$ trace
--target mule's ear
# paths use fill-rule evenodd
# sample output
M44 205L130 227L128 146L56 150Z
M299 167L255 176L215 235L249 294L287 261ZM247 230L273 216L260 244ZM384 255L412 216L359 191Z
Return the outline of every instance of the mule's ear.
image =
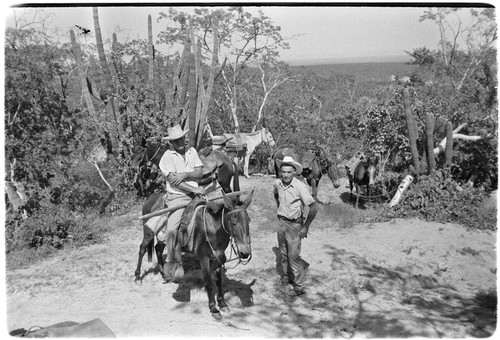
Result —
M224 191L223 194L223 199L225 208L231 211L234 209L234 204L232 198L224 194Z
M243 203L244 208L247 209L250 204L252 200L254 191L253 189L250 194L245 200Z
M264 116L262 119L262 124L263 128L266 128L266 121Z

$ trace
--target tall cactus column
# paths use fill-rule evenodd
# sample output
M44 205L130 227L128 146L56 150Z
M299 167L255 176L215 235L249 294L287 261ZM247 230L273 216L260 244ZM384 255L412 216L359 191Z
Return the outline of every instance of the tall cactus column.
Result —
M409 141L412 157L413 165L415 169L417 176L420 172L420 164L417 146L417 130L415 127L415 123L414 118L411 111L409 92L406 87L403 91L403 98L404 108L407 124Z
M429 171L429 174L433 174L436 169L436 164L434 150L433 136L434 134L434 126L435 120L432 114L428 112L427 111L425 120L426 124L426 139L427 151Z

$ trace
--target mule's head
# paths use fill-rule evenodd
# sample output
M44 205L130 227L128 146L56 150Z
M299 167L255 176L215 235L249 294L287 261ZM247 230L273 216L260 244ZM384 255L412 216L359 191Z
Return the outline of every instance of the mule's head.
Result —
M254 193L253 189L249 196L241 203L236 198L236 202L229 197L223 194L224 206L227 212L224 214L225 224L228 229L236 247L237 254L240 258L245 259L251 257L251 241L249 224L250 226L250 218L247 211L247 208L250 204Z
M331 161L327 168L327 172L328 176L332 182L334 186L334 188L339 188L340 186L340 176L338 167L336 163L332 162Z
M337 165L337 161L338 157L336 155L336 159L328 152L324 148L320 148L317 154L319 158L322 165L323 170L326 166L326 171L328 176L332 182L335 188L340 187L340 175L339 170ZM324 173L324 170L321 171Z
M267 128L263 127L261 131L262 133L262 138L263 142L267 143L271 148L274 148L276 145L276 143L271 133Z

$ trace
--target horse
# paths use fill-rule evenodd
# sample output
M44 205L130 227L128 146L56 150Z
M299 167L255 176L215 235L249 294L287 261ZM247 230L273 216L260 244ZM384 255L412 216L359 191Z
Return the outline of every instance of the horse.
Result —
M138 191L138 195L144 195L149 192L154 190L154 185L161 177L159 166L160 161L163 155L169 148L169 144L157 143L147 143L141 152L137 153L132 160L132 167L138 169L134 183ZM238 173L236 168L234 168L232 159L223 152L216 150L211 150L209 154L204 156L200 153L200 158L204 165L203 176L198 182L198 184L205 187L211 184L215 185L218 183L225 193L231 192L231 181Z
M369 190L370 184L373 184L375 180L376 170L376 166L378 162L378 158L373 158L367 157L366 162L360 161L357 165L353 170L346 166L346 171L348 176L351 195L351 201L352 197L353 184L356 189L356 200L355 207L358 208L359 194L359 187L365 184L368 198L370 202L370 197Z
M263 142L267 144L272 148L276 147L276 143L270 131L266 127L262 127L261 130L251 133L229 134L223 134L222 139L228 141L228 140L235 141L241 138L241 140L246 146L246 152L244 158L244 165L243 172L245 177L249 179L249 165L250 157L258 146ZM221 149L225 146L221 145L218 146L214 145L215 149ZM235 156L235 161L239 164L239 158ZM218 135L213 137L221 139Z
M291 148L284 148L282 147L275 150L272 155L275 170L276 178L280 177L280 171L276 161L281 160L286 156L290 156L304 167L301 175L312 189L312 197L319 203L317 196L319 182L323 174L326 173L336 189L340 186L339 175L339 171L337 165L320 152L319 153L315 153L309 150L305 151L296 150Z
M238 197L229 197L223 192L223 203L209 202L202 204L200 209L196 209L194 216L193 245L190 251L196 255L200 263L208 299L209 310L212 316L219 320L223 317L216 306L215 296L217 293L217 303L220 309L225 312L230 310L224 298L224 292L222 288L222 271L226 260L225 251L230 242L240 262L245 259L247 264L252 256L249 226L250 220L247 209L251 202L254 193L253 190L242 203ZM152 253L155 236L154 232L147 226L147 220L143 220L143 240L140 246L138 263L135 273L135 284L142 285L142 279L140 275L143 256L148 252L148 261L152 262ZM158 203L162 198L161 193L153 193L144 204L142 210L143 216L161 207ZM155 246L156 255L163 277L163 251L165 246L164 242L157 242ZM238 176L236 176L233 185L235 191L239 191L239 185Z

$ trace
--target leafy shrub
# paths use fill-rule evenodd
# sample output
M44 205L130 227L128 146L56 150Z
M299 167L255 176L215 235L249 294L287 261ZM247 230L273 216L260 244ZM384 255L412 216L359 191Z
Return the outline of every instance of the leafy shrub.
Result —
M468 227L476 229L481 229L496 230L496 217L491 214L484 214L482 208L484 199L488 196L483 189L470 187L465 189L460 187L450 175L448 170L437 170L434 175L427 176L422 174L416 184L415 182L405 194L401 202L389 213L394 215L390 217L418 217L428 221L432 221L444 223L449 222L459 223Z
M59 249L69 242L79 245L94 243L101 239L102 231L98 230L94 222L95 216L76 217L70 212L60 206L54 205L48 205L25 220L17 218L11 218L7 220L6 227L6 236L7 252L29 248L50 248Z

